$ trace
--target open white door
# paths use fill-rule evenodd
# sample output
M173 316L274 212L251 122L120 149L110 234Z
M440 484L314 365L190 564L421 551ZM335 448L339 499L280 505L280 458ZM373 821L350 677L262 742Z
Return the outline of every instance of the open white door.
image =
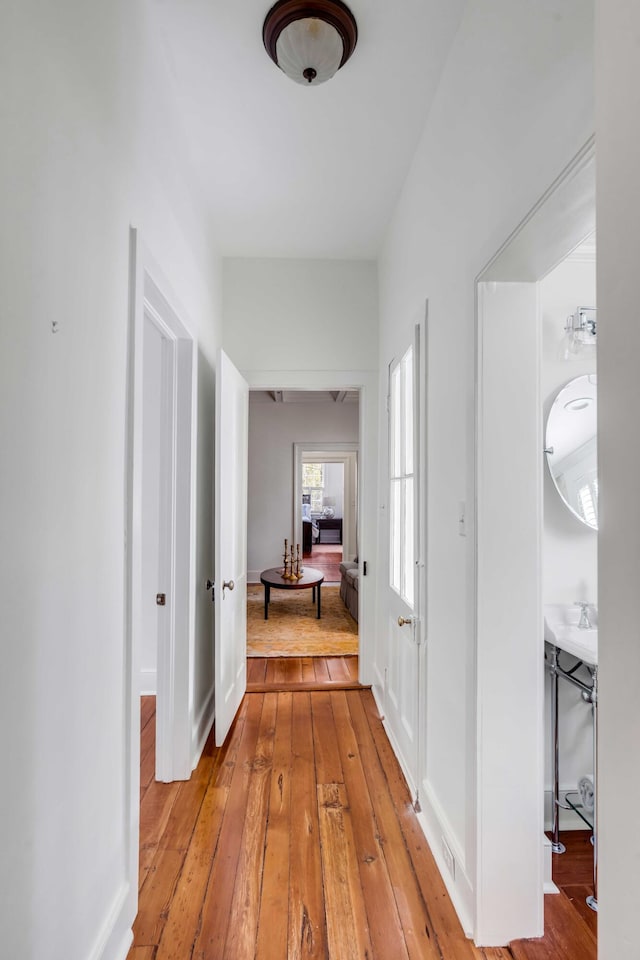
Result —
M416 326L414 343L408 343L402 358L391 363L389 387L389 527L390 541L387 632L389 648L385 695L386 727L400 760L416 802L419 794L420 776L420 729L424 691L421 685L422 667L420 654L423 625L422 563L420 557L420 463L421 419L420 415L422 331Z
M215 571L216 579L215 612L215 738L217 747L224 742L246 689L246 608L248 440L248 385L223 351L219 350L216 379L215 494Z

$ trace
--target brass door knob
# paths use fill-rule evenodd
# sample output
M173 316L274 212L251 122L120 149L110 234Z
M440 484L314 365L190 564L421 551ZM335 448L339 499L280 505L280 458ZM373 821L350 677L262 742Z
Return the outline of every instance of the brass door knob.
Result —
M406 618L399 616L397 621L399 626L401 627L405 625L409 625L413 623L413 619L412 617Z

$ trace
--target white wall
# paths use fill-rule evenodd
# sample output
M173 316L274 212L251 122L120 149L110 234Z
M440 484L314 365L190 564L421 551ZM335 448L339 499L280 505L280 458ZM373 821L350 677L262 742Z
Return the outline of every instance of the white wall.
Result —
M250 393L249 426L248 576L251 582L259 582L260 571L280 563L285 536L291 542L293 530L294 443L317 443L319 447L328 442L359 442L359 404L353 402L338 404L333 401L321 402L296 402L278 403L257 401ZM339 465L327 464L327 468Z
M325 475L324 498L331 498L335 501L334 510L334 514L336 518L342 518L344 507L344 464L332 463L325 464Z
M596 97L598 262L598 426L601 521L599 536L599 590L600 757L599 768L599 911L598 930L600 959L633 956L637 949L638 868L640 863L640 831L637 826L637 798L640 794L640 766L637 755L640 738L638 588L640 581L640 500L637 495L640 458L636 417L640 406L638 295L638 269L640 254L638 171L640 167L640 88L637 71L640 36L640 5L629 0L597 0Z
M349 261L241 259L223 260L224 277L224 348L237 367L244 370L377 370L377 338L378 324L377 269L375 263L368 261Z
M597 551L598 535L572 515L559 496L544 459L543 603L573 604L577 599L597 603ZM541 389L545 428L548 414L557 393L569 380L595 371L595 351L567 360L562 359L559 347L566 318L580 306L596 306L596 265L594 261L573 261L570 257L548 274L539 284L539 302L543 328L542 339ZM561 680L559 691L560 755L560 790L575 790L579 776L593 772L593 728L591 710L583 701L579 690ZM550 745L545 754L546 826L551 825L552 754ZM576 814L561 812L561 827L583 829L585 824ZM551 745L550 712L550 679L546 677L546 743ZM584 680L590 682L589 673L585 672Z
M592 73L593 9L581 0L549 0L534 4L519 0L469 1L440 84L438 92L387 236L380 263L381 336L380 341L381 398L386 394L386 370L398 341L406 340L429 300L428 415L428 549L427 676L424 792L433 799L433 849L439 857L441 832L450 832L461 858L456 882L448 881L467 924L473 923L473 892L475 885L475 765L476 761L474 607L474 278L521 220L593 132ZM458 537L458 504L466 500L468 538ZM381 452L386 452L386 412L380 403ZM381 457L379 487L386 490L386 456ZM378 592L382 597L387 571L381 562ZM384 537L378 546L381 559L388 555ZM391 649L381 651L381 656L392 657ZM378 621L388 619L383 608Z
M118 0L101 6L66 0L52 5L12 0L3 6L0 63L5 148L0 152L1 426L3 461L1 483L3 667L0 682L0 750L5 784L0 805L5 830L0 870L0 923L3 954L34 960L92 960L122 956L135 910L135 833L129 833L128 793L137 786L129 781L126 761L128 700L124 630L125 410L130 224L134 224L181 302L200 347L197 582L210 571L209 454L213 406L208 386L218 338L219 284L215 252L202 217L203 204L189 171L163 65L154 39L153 4ZM211 629L206 593L198 596L196 649L210 645ZM193 699L204 696L198 677Z

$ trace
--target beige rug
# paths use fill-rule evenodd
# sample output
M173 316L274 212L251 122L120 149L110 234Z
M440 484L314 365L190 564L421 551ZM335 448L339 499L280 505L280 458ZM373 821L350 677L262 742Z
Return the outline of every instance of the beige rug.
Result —
M323 656L342 656L358 654L358 626L345 607L339 595L339 586L323 586L321 593L321 620L317 619L311 589L295 591L272 589L268 620L264 621L264 589L262 585L250 584L247 589L247 657Z

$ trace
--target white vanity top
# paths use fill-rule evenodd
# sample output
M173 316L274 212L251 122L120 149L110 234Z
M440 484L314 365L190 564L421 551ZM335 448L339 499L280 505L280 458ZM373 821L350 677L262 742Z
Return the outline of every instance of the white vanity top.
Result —
M546 605L544 611L545 640L586 663L596 667L598 663L598 643L597 612L594 607L589 606L589 619L592 626L586 629L579 628L580 611L579 607L572 605Z

